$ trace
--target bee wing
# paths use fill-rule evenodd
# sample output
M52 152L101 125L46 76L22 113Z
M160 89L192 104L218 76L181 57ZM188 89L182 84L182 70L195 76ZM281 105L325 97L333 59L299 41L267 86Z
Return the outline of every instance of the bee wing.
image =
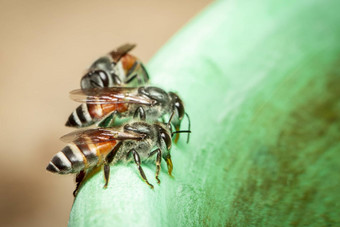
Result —
M135 94L138 92L135 92L137 88L127 87L111 87L109 88L102 88L80 89L74 90L70 92L70 96L72 100L79 102L90 104L107 104L126 103L130 103L146 105L154 105L155 101L149 98Z
M120 46L115 50L114 50L109 53L114 61L117 62L121 59L120 58L126 54L134 48L135 48L136 45L134 44L127 44L129 43L125 44L121 46Z
M78 130L65 135L60 138L61 141L68 143L72 142L78 145L85 144L93 144L111 141L118 140L139 140L144 139L145 136L140 134L136 134L128 133L114 129L109 129L95 128L97 129Z

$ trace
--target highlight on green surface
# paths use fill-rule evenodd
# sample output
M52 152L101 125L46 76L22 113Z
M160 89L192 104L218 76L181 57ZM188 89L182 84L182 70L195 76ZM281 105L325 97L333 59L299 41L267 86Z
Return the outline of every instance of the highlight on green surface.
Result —
M186 144L184 136L172 149L173 179L167 174L166 163L162 163L159 186L154 179L155 165L143 166L146 174L155 187L152 191L140 178L134 164L111 166L111 177L107 189L103 190L104 178L101 170L84 184L74 202L69 221L69 226L336 226L340 225L339 193L340 171L340 41L340 2L319 0L283 1L256 0L252 1L216 1L194 19L160 50L148 65L152 84L180 93L192 122L190 143Z

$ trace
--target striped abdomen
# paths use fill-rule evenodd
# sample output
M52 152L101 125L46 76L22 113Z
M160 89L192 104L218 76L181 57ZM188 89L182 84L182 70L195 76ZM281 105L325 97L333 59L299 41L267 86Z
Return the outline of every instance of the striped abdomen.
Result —
M105 157L115 146L117 142L116 140L92 144L91 141L87 141L90 143L83 143L86 141L79 141L80 139L68 144L64 149L63 149L54 156L49 164L46 169L51 172L62 174L77 173L85 169L98 165L102 163ZM87 140L90 140L89 137ZM80 140L84 140L83 138Z
M77 107L75 111L69 116L68 120L65 125L71 127L85 127L93 124L97 122L110 113L116 111L120 113L122 113L128 110L128 104L126 103L122 103L100 104L86 104L84 103Z

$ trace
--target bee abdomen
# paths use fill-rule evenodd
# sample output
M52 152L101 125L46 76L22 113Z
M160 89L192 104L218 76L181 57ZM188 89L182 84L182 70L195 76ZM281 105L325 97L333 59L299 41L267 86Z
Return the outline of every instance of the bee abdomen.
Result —
M69 116L68 120L65 125L69 127L84 127L90 125L92 122L92 118L88 110L88 106L85 104L81 104L83 105L78 106L74 112Z
M59 152L54 156L49 164L46 169L51 172L62 174L75 173L85 168L84 157L83 155L76 145L72 144L67 145L62 151Z

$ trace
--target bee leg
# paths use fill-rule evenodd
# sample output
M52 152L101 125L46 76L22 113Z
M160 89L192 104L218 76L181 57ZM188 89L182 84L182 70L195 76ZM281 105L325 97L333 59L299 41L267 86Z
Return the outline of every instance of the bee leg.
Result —
M131 76L131 74L134 70L135 72L136 67L138 66L138 62L136 61L127 73L127 79L125 80L125 84L128 84L136 78L137 78L138 74L135 74ZM138 79L138 84L141 84L141 82L139 78Z
M139 172L144 181L152 188L150 189L153 189L153 185L149 183L143 170L140 164L141 164L140 160L140 156L139 155L135 149L133 149L129 151L133 153L134 160L137 165Z
M138 118L139 116L140 120L144 120L146 119L145 110L144 111L143 107L139 106L136 110L134 114L134 118Z
M150 153L149 156L150 157L157 153L156 162L156 174L155 178L156 178L158 184L160 184L160 181L158 177L159 175L161 164L161 159L162 155L160 154L162 154L161 149L160 150L159 148L155 150Z
M118 151L122 144L122 142L119 142L108 154L105 158L104 170L104 174L105 182L104 188L108 188L107 187L109 181L110 171L110 162L111 164L113 160Z
M108 188L107 187L109 180L110 172L110 168L109 164L104 164L104 173L105 183L104 188Z
M137 74L133 74L135 75L129 76L130 77L126 79L128 80L125 81L125 84L129 84L130 83L136 78L137 78ZM141 82L139 81L138 81L139 83Z
M99 127L103 128L112 127L114 124L116 115L117 116L119 116L119 113L116 111L113 112L108 116L100 122L98 124Z
M82 182L85 177L85 170L84 172L83 170L79 172L76 177L76 181L77 185L76 183L76 189L73 191L73 195L75 198L77 194L80 186Z
M168 174L172 177L173 164L171 159L171 155L169 154L168 154L164 157L163 157L167 164L168 170Z

